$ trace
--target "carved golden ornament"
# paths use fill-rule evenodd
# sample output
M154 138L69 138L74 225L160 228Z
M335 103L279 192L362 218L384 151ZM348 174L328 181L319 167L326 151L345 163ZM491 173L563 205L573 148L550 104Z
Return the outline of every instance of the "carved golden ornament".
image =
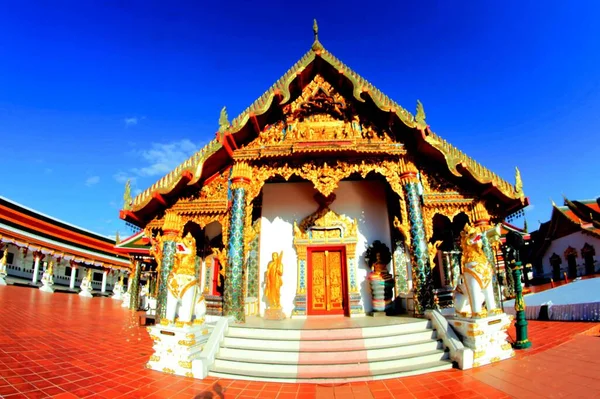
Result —
M125 184L125 191L123 197L124 202L123 206L123 210L130 210L131 208L132 201L131 190L131 181L132 180L128 179Z
M205 320L205 319L203 316L202 318L196 319L193 321L193 325L200 325L204 324Z
M245 150L256 149L264 149L271 146L275 152L282 151L280 156L290 152L290 144L294 151L308 151L312 152L327 149L334 150L340 146L349 146L358 151L378 150L374 147L359 145L359 143L394 143L387 131L377 128L368 123L361 123L359 116L350 107L346 99L338 93L332 87L321 75L317 74L313 79L302 91L301 95L290 104L284 107L284 119L266 127L253 142L249 143L241 152L244 157L251 153ZM293 146L293 143L304 143L309 142L317 145L305 146ZM260 151L265 155L270 153Z
M183 229L183 224L181 216L177 213L168 211L165 215L164 219L164 223L162 227L165 237L169 237L171 240L175 236L179 235Z
M521 198L524 197L523 186L521 175L520 171L518 167L515 167L515 195L516 195Z
M211 248L214 256L219 262L220 268L219 275L220 275L224 278L226 277L227 263L228 261L227 256L227 252L225 248L220 249L218 248L213 248L215 247ZM217 286L220 287L221 285L221 279L217 279Z
M194 378L194 374L191 372L186 372L185 375L185 377Z
M180 340L178 341L178 345L189 347L194 345L196 344L196 340L194 339L190 339L192 340Z
M500 361L501 359L501 358L497 356L490 359L491 364L492 363L494 363Z
M164 326L168 326L170 323L171 322L167 319L164 319L164 318L160 320L160 325Z
M474 359L477 359L482 357L485 356L486 351L485 350L482 350L478 351L474 351Z
M231 179L233 183L237 180L251 181L252 177L252 167L248 163L244 162L238 162L233 165L231 175Z
M478 362L473 362L473 367L475 368L480 366L481 364Z
M471 214L471 219L473 223L480 224L487 222L489 222L490 218L490 216L486 208L482 202L480 201L479 201L474 204Z
M425 120L426 116L423 105L420 101L421 100L417 100L417 104L415 117L414 119L420 127L426 127L426 123Z
M189 333L184 336L188 339L195 339L195 334L191 333Z
M508 343L506 343L501 346L502 350L508 350L512 349L512 348L511 344L507 342Z
M220 113L219 120L219 130L217 130L221 133L223 133L230 127L230 123L228 119L228 116L226 107L224 106L221 111Z
M191 369L192 367L192 362L190 361L184 361L180 360L178 363L179 366L186 369Z
M163 372L167 374L174 375L175 373L175 371L173 369L165 367L165 368L162 369L162 373Z
M414 162L409 159L405 157L399 158L398 171L403 183L412 182L418 181L417 174L419 172Z
M335 233L333 237L325 236L320 238L336 238L357 237L357 221L350 218L344 215L340 215L327 207L324 207L306 218L298 225L294 221L294 240L309 240L315 238L314 235L315 231L339 231L339 234ZM309 230L312 230L313 234L309 236Z
M432 270L435 266L435 262L434 261L437 255L437 253L439 246L444 242L441 240L439 240L434 243L428 242L428 253L430 261L430 267Z
M403 223L399 220L397 216L394 216L394 220L393 223L394 227L398 229L402 235L404 239L404 242L409 248L411 244L410 228L409 230L408 222ZM405 220L407 219L402 219Z
M260 192L267 179L277 176L281 176L286 180L295 175L312 182L315 189L325 196L329 196L338 186L341 180L348 177L354 173L359 173L364 179L369 173L374 172L385 177L394 192L403 198L403 193L399 173L399 160L381 159L374 158L363 160L359 162L341 161L339 160L332 164L325 162L317 162L294 165L277 161L262 165L253 167L253 179L248 190L248 201L252 201Z
M154 257L157 264L157 268L156 271L158 276L160 276L160 272L162 263L163 253L163 238L159 233L155 238L151 238L151 245L149 250L149 254Z
M149 360L152 361L156 362L160 361L160 356L155 355L151 355Z

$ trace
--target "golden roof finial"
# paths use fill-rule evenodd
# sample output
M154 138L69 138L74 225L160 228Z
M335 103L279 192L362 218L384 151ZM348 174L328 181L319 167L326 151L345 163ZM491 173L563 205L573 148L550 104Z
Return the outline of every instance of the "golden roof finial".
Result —
M518 167L515 167L515 193L521 197L523 196L523 185L520 171Z
M117 246L120 242L120 238L119 231L117 231L115 237L115 242Z
M123 196L124 202L123 209L128 211L131 207L132 200L131 193L131 183L130 179L128 179L125 185L125 191Z
M318 36L318 26L317 21L318 20L314 19L313 28L314 37L314 41L312 46L312 50L316 51L317 50L321 50L324 48L323 47L319 41Z
M230 122L228 120L228 116L227 111L225 105L220 112L219 123L219 132L222 133L227 130L230 126Z
M418 101L417 99L417 103L415 121L419 124L426 124L425 121L426 116L423 105L422 104L419 99Z

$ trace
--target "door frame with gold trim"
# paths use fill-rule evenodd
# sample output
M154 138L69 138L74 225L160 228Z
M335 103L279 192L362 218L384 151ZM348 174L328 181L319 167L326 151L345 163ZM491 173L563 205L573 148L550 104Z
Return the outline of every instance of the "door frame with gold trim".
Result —
M356 253L356 245L358 241L358 222L344 215L339 215L326 206L324 206L302 220L300 224L294 221L294 245L296 250L298 265L297 291L294 300L294 308L291 316L306 316L308 307L307 299L308 267L308 248L343 247L345 252L344 262L346 266L344 280L346 288L345 294L346 314L351 317L365 315L358 283L358 275Z
M307 315L340 315L349 316L348 297L348 274L346 260L346 245L328 246L323 246L315 245L307 248L307 293ZM342 296L342 307L341 311L315 310L312 309L312 288L312 275L313 271L312 264L312 254L315 252L325 252L327 251L337 251L341 252L341 262Z

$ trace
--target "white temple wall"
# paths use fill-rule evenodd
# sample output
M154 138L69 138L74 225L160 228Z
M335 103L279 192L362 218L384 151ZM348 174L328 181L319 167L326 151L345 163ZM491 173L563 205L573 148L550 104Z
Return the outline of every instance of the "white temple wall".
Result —
M543 256L543 271L545 277L552 277L552 266L550 262L550 257L555 253L561 257L562 261L560 266L562 271L568 271L568 263L564 256L564 253L569 246L575 248L577 252L578 275L585 273L585 260L582 256L581 251L585 244L588 243L594 247L596 254L594 258L596 262L595 267L596 271L600 266L600 239L580 232L576 232L569 235L553 240Z
M293 243L293 221L300 223L303 219L316 211L319 206L313 197L316 192L311 183L266 183L263 189L261 231L260 244L260 290L261 294L260 311L262 316L266 307L264 296L264 279L268 264L272 258L272 253L283 251L283 285L281 291L281 302L284 313L289 317L294 307L293 301L296 294L298 268L296 252ZM358 242L356 246L356 256L358 268L357 278L360 286L363 305L367 312L371 310L370 291L366 278L369 271L364 258L365 250L375 240L380 240L391 248L391 239L384 183L376 181L342 181L335 193L337 198L329 207L339 214L358 220Z

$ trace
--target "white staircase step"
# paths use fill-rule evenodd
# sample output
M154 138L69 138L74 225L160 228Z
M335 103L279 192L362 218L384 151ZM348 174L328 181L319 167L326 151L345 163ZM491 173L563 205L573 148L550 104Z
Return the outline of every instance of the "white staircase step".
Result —
M348 351L370 349L384 348L409 344L436 339L436 334L433 330L427 329L397 335L368 338L343 339L335 340L280 340L275 337L270 339L254 338L244 338L232 337L228 335L225 337L221 347L267 351L319 352L328 351Z
M251 363L239 361L224 360L217 358L211 370L216 372L226 370L235 370L237 374L271 377L290 378L346 378L363 377L375 374L384 373L406 367L417 368L421 365L443 360L447 359L448 354L442 351L433 351L435 352L413 356L381 361L371 362L367 360L363 363L355 363L351 364L343 363L333 365L331 364L275 364L261 363L259 368L256 363Z
M385 379L404 377L446 370L453 368L451 362L443 360L433 362L399 367L382 371L378 373L373 373L351 377L331 377L317 376L313 377L305 376L294 376L285 377L265 374L260 368L255 368L253 372L244 374L237 369L213 368L209 371L209 376L221 378L256 381L256 380L272 382L307 383L339 383Z
M420 320L416 319L413 321L397 324L369 327L334 328L330 329L286 329L264 328L253 328L241 326L230 326L227 337L246 338L273 340L301 340L305 341L310 340L325 341L358 338L372 338L383 337L421 331L431 328L431 322L428 320Z
M331 364L367 362L396 359L405 356L413 356L442 349L442 343L429 339L422 341L403 345L374 349L366 349L340 352L332 351L310 352L308 353L296 351L281 351L258 349L240 349L232 347L221 347L217 357L218 359L259 363L284 364Z

